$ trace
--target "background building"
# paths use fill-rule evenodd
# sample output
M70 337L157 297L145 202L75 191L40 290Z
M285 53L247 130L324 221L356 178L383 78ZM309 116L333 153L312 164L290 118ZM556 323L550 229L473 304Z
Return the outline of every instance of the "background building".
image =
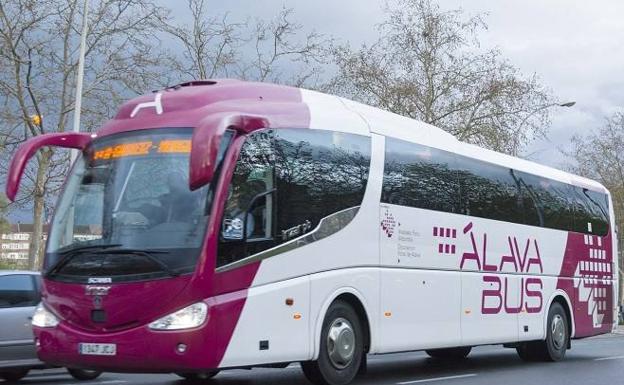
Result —
M33 230L33 224L18 224L11 225L8 231L3 231L0 235L0 268L28 268L29 264L30 243ZM47 239L48 226L44 226L44 230L43 239Z

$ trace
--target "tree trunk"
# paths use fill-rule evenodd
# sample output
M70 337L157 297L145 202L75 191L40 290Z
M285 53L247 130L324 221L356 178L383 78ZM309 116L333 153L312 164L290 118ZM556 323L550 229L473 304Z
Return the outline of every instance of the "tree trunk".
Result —
M42 266L43 242L43 235L45 194L45 188L47 173L52 153L51 149L43 149L40 154L34 189L33 230L30 241L29 258L29 269L39 271Z

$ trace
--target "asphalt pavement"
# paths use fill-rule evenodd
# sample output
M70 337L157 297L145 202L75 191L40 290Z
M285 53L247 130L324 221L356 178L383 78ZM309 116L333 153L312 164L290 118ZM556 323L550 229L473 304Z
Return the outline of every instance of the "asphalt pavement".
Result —
M571 385L575 384L590 385L617 385L624 384L624 334L611 334L572 342L572 349L568 351L564 361L556 363L526 363L520 360L514 349L506 349L499 346L475 347L466 360L454 363L445 363L429 358L424 352L417 352L369 356L368 373L354 381L358 385L373 384L396 385L427 384L446 385L480 385L485 384L526 385ZM113 373L106 373L96 380L79 382L74 380L61 369L34 371L19 383L37 385L51 384L58 385L74 384L89 385L183 385L187 383L174 375L117 374ZM308 384L298 364L293 364L284 369L261 369L224 371L205 384L252 385L287 385Z

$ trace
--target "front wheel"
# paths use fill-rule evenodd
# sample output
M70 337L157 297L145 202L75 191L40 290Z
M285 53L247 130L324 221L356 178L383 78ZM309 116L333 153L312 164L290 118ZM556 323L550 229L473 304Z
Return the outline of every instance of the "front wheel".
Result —
M348 303L341 301L335 301L330 307L325 317L321 333L319 358L315 361L302 362L301 365L304 373L308 380L318 385L345 385L351 382L358 373L365 358L364 354L363 335L360 319L355 311Z
M77 380L86 381L93 380L99 377L102 373L101 371L90 370L70 368L67 368L68 373L75 379Z
M443 360L460 360L466 358L471 351L472 347L459 347L455 348L433 349L425 351L430 357Z
M217 370L213 371L211 371L195 373L176 373L176 375L185 379L192 382L196 382L205 381L210 379L217 375L220 372Z
M25 377L28 374L29 370L25 369L23 370L15 370L3 372L0 372L0 378L1 378L8 382L13 382L18 381Z

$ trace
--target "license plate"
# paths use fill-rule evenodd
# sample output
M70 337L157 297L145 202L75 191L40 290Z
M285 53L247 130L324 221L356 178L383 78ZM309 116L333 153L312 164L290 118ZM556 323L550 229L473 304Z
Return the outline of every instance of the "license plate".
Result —
M108 356L112 356L116 355L116 344L92 343L79 343L79 353L83 355L95 355Z

